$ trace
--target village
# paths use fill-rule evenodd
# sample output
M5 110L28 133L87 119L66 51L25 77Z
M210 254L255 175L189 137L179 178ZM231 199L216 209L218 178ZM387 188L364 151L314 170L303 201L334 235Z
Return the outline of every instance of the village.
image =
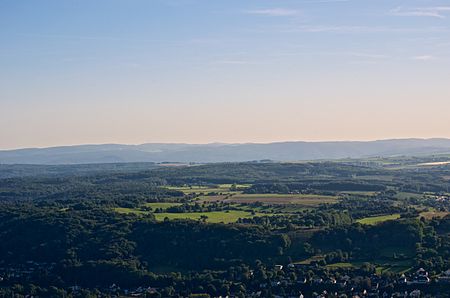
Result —
M271 293L276 298L294 298L313 297L317 298L334 297L372 297L376 298L381 297L385 298L426 297L438 289L442 291L450 291L450 269L436 276L432 276L423 268L396 276L391 276L372 274L358 274L350 272L336 272L332 274L325 274L320 270L302 265L292 263L287 265L275 265L271 270L274 274L272 278L258 282L253 269L249 273L250 278L246 280L239 278L231 282L235 286L244 286L249 293L247 297L266 297L266 293ZM17 283L24 283L36 274L50 274L56 264L28 261L26 266L10 267L1 264L0 271L0 287ZM121 288L119 283L113 283L110 287L97 289L97 291L106 297L163 297L164 289L147 285L143 285L133 288ZM63 289L70 295L76 297L86 289L78 285L74 285ZM228 295L217 297L228 298L241 297L232 293ZM189 297L211 297L204 293L203 296L190 295Z

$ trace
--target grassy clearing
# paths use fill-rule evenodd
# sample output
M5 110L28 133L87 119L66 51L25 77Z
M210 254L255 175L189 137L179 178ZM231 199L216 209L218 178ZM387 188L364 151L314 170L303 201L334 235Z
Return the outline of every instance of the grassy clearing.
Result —
M363 175L359 176L357 176L356 179L361 180L367 180L371 181L375 180L380 181L391 181L394 177L395 176L385 175L376 175L378 176L370 175L361 176Z
M251 203L260 202L266 204L295 204L312 207L318 206L321 204L332 204L337 203L338 197L334 196L315 195L303 194L243 194L238 194L226 200L227 202L238 203Z
M341 192L341 194L345 194L359 196L374 196L378 193L375 191L344 191L346 192Z
M381 274L385 272L388 272L400 274L404 273L410 270L413 264L411 260L403 260L395 261L389 260L386 260L382 261L376 261L377 265L376 270L377 274Z
M428 212L424 212L420 213L420 217L423 217L427 219L440 218L442 218L448 215L450 215L450 212L440 211L426 211Z
M319 261L324 260L324 256L320 255L316 255L314 256L313 256L309 258L299 262L296 262L296 264L309 265L313 262L315 262Z
M375 225L381 223L385 221L391 220L395 220L400 218L400 214L394 214L390 215L386 215L373 217L369 217L357 220L358 223L369 225Z
M117 207L119 208L114 208L114 211L123 214L131 214L144 215L149 213L150 212L140 210L138 209L131 208L127 208Z
M240 193L240 191L236 190L231 190L232 184L221 184L216 187L200 186L169 186L167 187L168 189L180 191L186 194L190 194L197 193L195 194L205 193L203 194L210 193L214 193L233 194ZM247 188L251 186L250 184L235 184L236 188L239 189Z
M154 210L160 208L164 210L171 207L176 206L182 205L181 203L163 202L157 202L155 203L147 203L142 206L145 207L150 207ZM149 213L149 211L138 209L140 208L125 208L119 207L114 209L116 212L124 214L128 214L132 213L137 214L145 214Z
M216 188L207 187L197 186L187 186L179 187L169 186L168 189L180 191L184 193L185 194L201 193L205 193L218 192L227 191L226 189Z
M147 203L143 205L146 207L151 207L153 210L158 208L165 209L175 206L179 206L183 204L182 203L178 203L164 202L158 202L154 203Z
M410 258L414 256L415 252L413 249L401 247L386 247L380 250L380 257L388 259L393 258L394 254L398 256L402 255Z
M233 210L227 211L229 212L224 211L210 212L188 213L155 213L155 218L159 221L163 221L166 217L170 220L181 219L200 220L202 216L207 216L206 221L212 223L231 223L235 222L240 218L251 218L255 216L260 216L263 214L257 214L253 215L249 212Z
M334 269L349 268L355 268L357 267L353 264L348 262L340 262L342 263L337 263L326 265L326 268L330 269Z
M412 265L410 261L381 261L383 262L378 261L372 262L368 261L367 263L375 264L375 269L377 274L381 274L385 272L388 272L401 274L406 272L410 270ZM326 265L326 268L334 270L335 269L348 269L352 268L354 269L359 268L366 262L360 261L356 261L354 262L343 262L331 264Z
M251 212L239 210L220 211L206 212L182 213L169 213L165 212L161 213L155 213L147 211L143 211L139 209L129 208L115 208L114 210L119 213L124 214L135 214L140 216L144 216L150 214L154 214L156 221L163 221L166 217L170 220L181 219L198 220L202 219L202 216L207 216L206 221L212 223L232 223L236 222L240 218L251 218L257 216L264 216L267 214L258 213L252 214Z
M196 198L196 202L201 203L205 203L220 202L225 201L228 195L213 195L211 196L200 196Z
M289 214L290 214L305 210L310 210L314 208L296 204L265 204L261 206L251 206L247 204L241 204L236 207L245 210L251 210L256 212L267 213Z
M252 185L250 184L235 184L236 188L240 189L247 188L248 188ZM219 188L224 188L229 189L231 188L233 184L221 184L220 183Z
M419 199L423 197L423 194L412 193L404 192L398 192L395 197L400 200L403 200L411 198Z

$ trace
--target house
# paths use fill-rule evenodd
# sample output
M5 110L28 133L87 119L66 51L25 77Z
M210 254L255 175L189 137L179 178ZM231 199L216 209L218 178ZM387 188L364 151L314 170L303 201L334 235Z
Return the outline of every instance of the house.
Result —
M430 283L430 279L426 276L416 276L412 281L408 282L408 285L422 285Z
M280 286L281 284L281 282L279 281L275 281L271 282L271 284L272 287Z
M155 294L157 293L157 289L156 288L148 287L146 290L147 293L150 294Z
M416 275L417 276L428 276L428 273L425 269L421 268L417 270Z
M379 291L377 290L370 290L368 294L368 297L374 297L378 298L379 296Z
M274 268L276 271L281 271L283 269L283 265L275 265Z
M439 283L448 284L450 283L450 269L446 271L442 273L442 274L438 279L438 281Z
M323 279L321 278L314 278L313 281L314 284L322 284L323 283Z
M337 283L340 288L344 288L346 287L348 282L345 279L341 278Z
M81 287L76 285L74 286L69 287L69 288L72 292L76 292L81 290Z
M350 276L346 275L345 275L341 277L341 280L344 280L348 282L351 278Z
M405 275L403 273L399 279L397 279L397 283L402 285L407 284L407 279Z

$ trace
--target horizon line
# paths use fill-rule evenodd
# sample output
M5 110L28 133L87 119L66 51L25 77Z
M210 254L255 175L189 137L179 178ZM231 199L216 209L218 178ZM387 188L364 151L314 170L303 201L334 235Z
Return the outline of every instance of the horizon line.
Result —
M398 138L394 138L362 140L293 140L277 141L255 142L223 142L217 141L201 143L201 142L196 143L178 142L154 142L132 143L79 143L64 145L57 145L29 147L16 147L3 149L0 149L0 153L2 151L32 150L36 150L56 148L60 148L84 146L105 146L109 145L118 146L138 146L150 144L173 145L235 145L252 145L250 144L264 145L284 143L350 143L348 142L357 143L364 143L386 141L416 140L426 141L429 140L450 140L450 137L400 137Z

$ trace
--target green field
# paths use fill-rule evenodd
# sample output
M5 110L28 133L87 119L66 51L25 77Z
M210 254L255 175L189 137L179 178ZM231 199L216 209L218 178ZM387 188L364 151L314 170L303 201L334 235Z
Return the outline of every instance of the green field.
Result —
M119 213L124 214L134 214L142 216L149 214L154 214L156 220L163 221L166 217L172 220L177 219L181 219L200 220L202 216L207 216L206 221L212 223L231 223L235 222L240 218L251 218L257 216L263 216L267 214L255 213L254 215L250 212L239 210L220 211L206 212L180 213L170 213L166 212L160 213L155 213L147 211L143 211L139 209L129 208L115 208L114 210Z
M182 203L178 203L164 202L158 202L154 203L145 203L144 206L149 207L151 207L153 210L158 208L165 209L175 206L179 206L183 204Z
M343 191L345 192L341 192L341 194L345 194L357 196L373 196L377 194L379 192L373 191Z
M326 268L331 269L349 268L355 268L359 267L355 265L355 264L347 262L340 262L342 263L337 263L326 265Z
M428 211L420 213L420 216L425 218L429 220L435 218L442 218L446 216L450 215L450 212L442 211Z
M395 220L400 218L400 214L393 214L391 215L386 215L373 217L369 217L357 220L358 223L369 225L375 225L385 221L391 220Z
M251 203L259 202L265 204L294 204L311 207L315 207L321 204L332 204L337 202L338 198L337 196L316 195L312 194L237 194L226 200L226 202L246 204Z
M307 259L297 262L296 262L297 264L308 265L312 263L312 262L316 262L319 261L324 260L324 256L320 255L317 255L313 256Z
M154 210L160 208L164 210L171 207L176 206L182 205L182 203L164 202L157 202L155 203L146 203L142 206L145 207L150 207ZM140 208L125 208L119 207L114 209L117 212L124 214L134 213L135 214L144 214L149 213L149 211L138 209Z
M389 262L382 264L377 264L375 268L377 274L381 274L385 272L388 272L400 274L404 273L411 269L411 261L393 262L389 261ZM330 264L326 265L326 268L334 270L337 269L342 269L359 268L365 263L363 262L340 262L342 263L338 263Z
M169 186L168 189L180 191L184 193L184 194L201 193L220 192L224 192L229 191L229 189L213 188L209 187L195 186L183 186L181 187Z
M423 198L423 194L410 193L406 192L399 192L396 194L396 198L400 200L403 200L411 198L419 199Z
M163 221L166 217L172 220L177 219L181 219L200 220L202 215L208 217L206 221L212 223L231 223L235 222L240 218L251 218L255 216L261 216L262 214L253 215L249 212L233 210L227 212L223 211L211 212L187 213L155 213L155 218L159 221Z
M169 186L167 187L168 189L180 191L186 194L190 194L197 193L195 194L206 193L235 193L239 193L239 191L233 191L229 189L232 187L232 184L221 184L216 187L200 186ZM250 186L249 184L236 184L235 186L239 189L241 189L246 188Z
M148 211L144 211L137 209L131 208L127 208L117 207L119 208L114 208L114 212L115 211L122 214L131 214L144 215L149 213Z

